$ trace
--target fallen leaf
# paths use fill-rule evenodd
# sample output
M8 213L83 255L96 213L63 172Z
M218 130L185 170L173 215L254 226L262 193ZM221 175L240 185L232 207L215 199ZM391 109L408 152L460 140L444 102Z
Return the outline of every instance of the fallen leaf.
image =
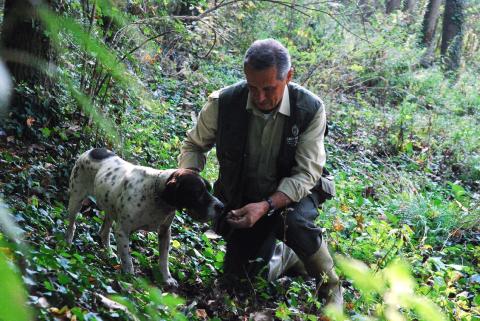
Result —
M355 215L355 219L357 223L357 225L363 225L364 221L364 218L361 214L356 216Z
M204 233L208 239L216 239L221 238L221 236L215 233L213 230L210 229L208 230Z
M38 300L38 304L41 308L45 308L44 309L49 307L49 304L46 298L44 297L40 297Z
M128 311L127 307L102 295L98 293L95 293L95 295L99 298L100 298L102 304L109 309L114 310L121 310L125 312L129 312Z
M181 247L181 243L179 241L175 240L173 240L172 243L172 247L177 249Z
M373 186L369 186L365 188L363 192L363 196L367 198L370 197L374 197L376 194L375 190Z
M197 309L196 312L196 316L199 318L206 319L208 316L205 310L206 309Z
M335 231L339 232L344 230L345 228L345 227L342 223L338 217L337 217L333 225Z
M273 311L270 311L266 310L264 311L260 311L252 313L248 319L248 320L259 321L272 321L274 320L273 315Z
M49 309L48 310L48 311L54 314L59 316L63 316L69 314L70 310L69 310L68 306L64 306L60 309L56 308L57 307L53 307Z
M476 275L472 275L469 280L470 283L475 283L480 284L480 274L474 274Z
M31 127L36 120L34 118L30 116L30 117L27 118L26 123L28 127Z
M356 214L355 219L357 223L357 228L358 230L363 231L364 227L364 217L361 215L357 215Z
M10 248L6 247L0 247L0 253L2 253L7 257L10 259L13 259L13 252Z

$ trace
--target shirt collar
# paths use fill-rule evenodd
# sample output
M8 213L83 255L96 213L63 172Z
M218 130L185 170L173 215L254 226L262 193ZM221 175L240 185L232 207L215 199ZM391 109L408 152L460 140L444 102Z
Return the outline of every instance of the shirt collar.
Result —
M277 112L282 114L286 116L290 116L290 103L288 85L286 85L284 89L284 91L281 103L279 108L273 112L275 118L275 116ZM246 109L250 111L259 111L254 105L251 99L250 93L248 93L248 95Z

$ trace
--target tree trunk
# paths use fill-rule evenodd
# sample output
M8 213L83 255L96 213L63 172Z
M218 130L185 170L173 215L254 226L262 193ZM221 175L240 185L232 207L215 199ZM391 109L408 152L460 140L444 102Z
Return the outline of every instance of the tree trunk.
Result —
M413 13L415 9L416 1L414 0L405 0L403 6L403 11L407 13L411 14Z
M396 10L399 10L401 7L402 0L387 0L386 7L386 13L389 14Z
M1 42L2 48L2 58L5 59L10 73L13 77L15 86L20 91L14 91L10 105L9 121L12 125L6 128L8 132L18 134L29 140L38 140L41 136L39 129L44 126L53 126L60 121L59 113L57 109L58 105L55 100L50 100L55 84L44 71L39 69L39 62L48 62L53 60L52 47L40 21L34 1L24 0L4 0L4 18L2 26ZM24 84L31 90L22 90L20 84ZM53 3L53 0L43 1L49 5Z
M464 20L465 20L464 13L464 0L446 0L445 7L442 36L441 53L444 58L445 65L448 70L454 71L458 69L460 65L463 38Z
M45 61L49 61L52 54L49 40L45 35L36 13L36 10L29 0L5 0L4 9L4 18L3 22L1 43L5 58L7 58L7 67L17 83L25 83L29 85L37 84L48 85L48 79L44 74L32 65L31 56Z
M433 40L435 36L437 23L440 11L440 7L442 0L429 0L425 13L422 25L422 35L421 42L425 47L429 47Z
M375 13L376 9L376 6L375 1L367 0L359 0L358 2L358 6L362 14L362 19L367 18L368 18Z

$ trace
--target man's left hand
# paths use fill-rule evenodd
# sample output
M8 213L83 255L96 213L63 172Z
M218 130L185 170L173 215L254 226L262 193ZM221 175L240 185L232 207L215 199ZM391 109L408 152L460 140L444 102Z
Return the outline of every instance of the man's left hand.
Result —
M233 210L227 215L227 220L230 225L235 228L251 228L261 217L267 213L269 207L268 202L262 201L255 203L250 203L239 209Z

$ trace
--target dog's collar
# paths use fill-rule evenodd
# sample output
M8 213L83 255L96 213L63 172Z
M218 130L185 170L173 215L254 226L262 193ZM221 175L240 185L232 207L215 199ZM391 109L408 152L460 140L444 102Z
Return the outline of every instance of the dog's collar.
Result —
M155 177L154 186L154 196L157 203L161 203L166 204L172 207L174 207L172 205L168 204L165 200L160 197L165 189L166 185L168 181L172 176L176 170L177 169L169 169L167 170L161 170L159 174Z

